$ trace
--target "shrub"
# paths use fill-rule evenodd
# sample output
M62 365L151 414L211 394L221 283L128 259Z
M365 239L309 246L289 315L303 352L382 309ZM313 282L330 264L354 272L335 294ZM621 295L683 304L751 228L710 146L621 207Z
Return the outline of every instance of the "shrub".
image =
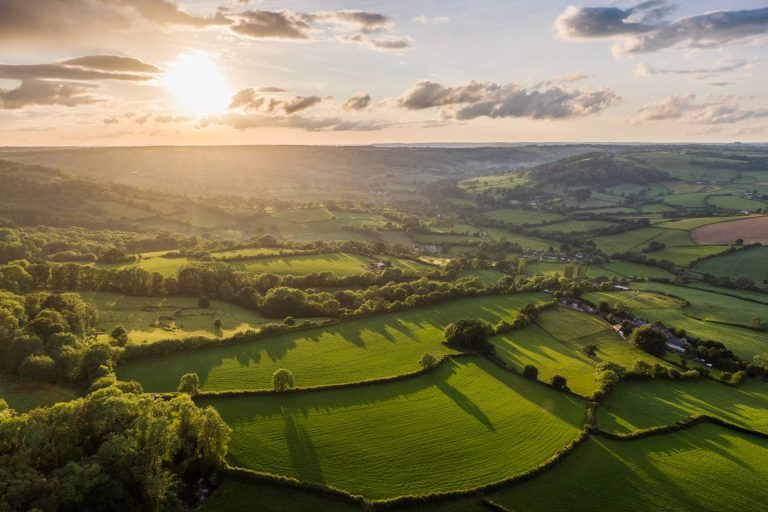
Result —
M565 377L560 375L554 375L551 379L550 383L555 389L562 390L567 390L567 381Z
M484 322L477 320L469 320L465 319L450 324L445 328L444 333L446 343L462 348L472 350L484 350L488 348L489 344L488 340L489 336L489 326Z
M185 393L191 395L195 395L199 392L200 388L200 384L199 377L196 373L188 373L181 376L180 383L177 389L178 392Z
M422 355L419 361L420 366L426 370L435 367L439 361L432 354L426 353Z
M49 382L53 380L54 374L55 362L50 356L44 355L28 355L22 362L18 368L18 372L23 378L35 381L42 381Z
M203 296L198 299L198 306L203 309L208 309L210 306L210 300L207 296Z
M273 389L280 392L288 389L295 386L292 372L286 369L282 368L277 370L273 374Z
M538 378L538 369L533 365L526 365L524 368L522 373L524 377L525 377L532 380L537 380Z
M662 332L650 325L645 325L633 330L630 336L630 341L641 349L653 355L660 357L665 353L666 349L667 338Z
M284 319L284 323L289 326L291 326L295 325L295 320L292 316L288 316Z

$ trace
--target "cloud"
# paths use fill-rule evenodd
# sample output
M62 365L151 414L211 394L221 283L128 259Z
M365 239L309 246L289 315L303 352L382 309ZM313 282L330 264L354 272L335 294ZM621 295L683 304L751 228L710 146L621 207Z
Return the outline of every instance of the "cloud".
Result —
M102 120L103 124L109 125L114 124L118 124L120 120L115 117L109 117L111 118L106 118Z
M60 105L70 107L79 105L96 103L102 100L88 94L92 92L94 86L90 85L51 82L33 79L26 79L21 81L20 85L14 89L5 90L0 88L0 108L5 110L18 109L33 105Z
M68 66L74 66L111 72L157 73L163 71L156 66L144 62L138 59L131 57L111 55L94 55L92 56L83 56L63 61L61 64Z
M247 88L239 91L234 95L229 106L229 110L240 109L248 111L258 111L264 113L272 113L279 109L289 115L313 107L323 100L318 96L308 96L310 97L296 96L289 100L278 99L270 96L265 96L261 94L255 88Z
M438 83L429 81L419 81L397 99L399 107L411 110L421 110L439 107L444 117L462 120L474 119L478 117L505 118L564 119L596 114L619 102L619 97L611 90L601 90L588 92L557 87L527 90L515 84L480 83L475 81L456 87L446 87Z
M360 92L350 98L344 103L342 107L346 110L360 111L366 109L370 105L371 101L371 97L368 93Z
M266 86L268 87L262 87L258 89L259 92L266 93L280 93L289 92L288 90L283 88L270 86Z
M649 121L676 120L682 120L686 122L698 124L719 124L734 123L749 119L768 117L768 108L762 108L750 110L743 109L738 105L733 103L727 98L706 102L697 101L697 96L693 93L683 95L673 95L656 102L644 105L630 121L637 124Z
M709 48L768 34L768 8L732 11L716 11L680 19L670 22L665 19L676 6L664 0L653 0L625 9L613 7L568 7L557 19L555 23L560 35L566 39L594 39L615 38L623 41L614 47L615 54L638 54L654 52L674 47L691 48Z
M231 113L225 115L209 117L201 122L202 127L214 124L228 126L240 131L249 129L262 128L277 128L299 129L312 132L331 131L374 131L386 128L390 125L384 122L370 121L352 121L337 117L316 117L292 116L274 116L259 114L249 114Z
M173 123L185 123L194 120L195 118L191 116L181 116L163 115L155 116L154 121L156 123L166 124Z
M573 82L581 81L589 78L593 76L593 75L587 73L581 72L573 72L575 73L570 73L562 77L560 81L568 83Z
M14 65L0 64L0 79L22 80L33 79L83 80L111 80L134 81L144 81L152 79L151 75L105 71L69 65L65 63L58 64L46 64Z
M638 64L636 68L636 74L640 76L661 75L665 74L693 76L697 78L706 78L714 75L746 69L752 65L751 61L743 60L736 60L714 67L706 68L684 69L669 69L657 68L644 64Z
M414 18L413 17L413 21L422 25L439 25L451 22L450 21L450 18L445 16L439 16L429 17L423 14Z
M299 39L308 39L310 27L306 16L288 11L271 11L257 10L255 11L247 11L238 15L238 23L230 28L235 32L241 35L256 38Z
M371 33L379 31L388 27L391 25L391 20L386 16L378 13L350 10L342 10L340 11L323 12L312 15L314 19L323 20L334 21L356 25L361 32L366 33Z

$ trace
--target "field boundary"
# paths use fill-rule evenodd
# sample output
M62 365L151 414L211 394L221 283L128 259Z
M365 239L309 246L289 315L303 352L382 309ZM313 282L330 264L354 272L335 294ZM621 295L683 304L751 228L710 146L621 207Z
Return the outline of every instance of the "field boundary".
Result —
M764 432L746 427L734 424L717 417L705 414L696 414L670 425L655 426L643 429L638 429L625 434L616 432L607 431L595 426L588 428L591 434L613 440L626 442L661 435L677 432L689 429L699 424L708 423L721 427L742 433L766 439L768 439L768 432Z

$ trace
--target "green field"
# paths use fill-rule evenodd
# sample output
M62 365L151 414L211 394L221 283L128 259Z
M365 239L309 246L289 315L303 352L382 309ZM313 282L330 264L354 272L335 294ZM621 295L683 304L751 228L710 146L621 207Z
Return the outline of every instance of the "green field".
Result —
M768 384L752 379L747 379L741 387L732 387L710 379L697 379L699 380L678 382L662 380L621 382L609 397L605 405L598 409L598 426L605 430L619 432L629 432L639 429L672 424L695 414L705 414L719 418L731 423L768 434Z
M5 400L10 407L20 412L27 411L38 407L49 406L55 403L63 401L68 401L77 398L80 394L77 389L53 384L13 382L9 377L0 375L0 399Z
M699 193L681 194L671 195L663 197L664 202L673 206L679 206L692 209L705 208L707 205L707 200L712 194L712 192L697 192Z
M676 229L689 231L702 226L722 222L744 218L743 216L731 216L729 217L698 217L681 219L666 221L657 225L657 226L668 229Z
M541 274L550 275L559 274L561 277L564 273L565 263L534 261L529 261L527 264L527 272L534 274ZM587 277L595 277L604 276L609 278L618 277L623 277L618 274L602 267L594 265L589 265L587 268Z
M609 235L597 237L590 239L604 252L609 255L614 253L629 251L637 247L644 247L653 238L662 233L663 229L652 227L646 227L613 235Z
M511 511L550 512L586 512L601 511L624 512L665 512L694 511L711 512L761 510L768 500L768 489L764 484L764 475L768 473L768 440L733 432L710 425L700 425L686 431L627 442L612 441L600 438L591 438L560 464L531 480L504 490L493 496L494 500Z
M705 202L709 205L714 206L719 208L737 210L743 210L751 212L755 212L757 210L761 210L766 207L765 203L761 201L749 199L736 195L710 196Z
M327 253L329 254L303 255L269 258L264 258L234 262L230 264L238 270L254 273L269 273L278 274L303 275L312 273L329 272L342 276L347 275L358 275L371 270L372 259L365 256L343 253ZM423 273L430 273L436 269L422 263L395 258L386 257L382 258L391 262L393 267Z
M491 210L485 214L489 218L510 224L517 225L537 225L566 220L565 216L559 214L538 210L510 209Z
M639 264L631 262L618 260L600 265L600 267L621 277L625 277L632 278L636 277L645 278L651 277L656 278L671 278L672 274L661 268L648 265Z
M303 481L329 485L371 498L384 498L470 488L510 476L542 463L576 436L584 421L585 406L583 402L500 369L482 357L454 361L426 375L395 383L369 387L280 396L257 396L198 400L203 405L213 405L234 430L228 457L230 464L295 477Z
M767 284L768 276L768 247L757 247L705 260L696 265L693 269L699 272L728 277L747 276L753 279L758 286L763 286Z
M483 270L467 270L459 273L458 278L476 278L480 280L484 286L491 286L497 283L507 275L497 270L489 269L485 269Z
M345 383L412 372L419 368L418 359L426 352L439 356L453 351L442 344L444 327L449 323L464 318L479 318L495 323L501 320L511 320L518 316L517 308L527 303L547 300L547 296L539 293L461 299L431 306L344 322L337 325L284 334L224 347L191 351L129 362L118 367L119 378L126 380L135 379L142 383L147 391L175 391L182 374L198 372L203 389L211 390L271 388L271 375L277 368L286 368L292 371L299 387Z
M192 336L202 336L214 338L231 336L238 332L256 329L259 325L273 320L265 318L255 312L227 302L211 300L209 309L199 308L197 298L176 296L166 297L138 297L109 292L80 292L83 299L97 307L99 314L97 328L105 339L117 325L121 325L128 331L129 341L133 343L144 343L167 339L177 339ZM221 328L217 328L214 323L217 318L222 322Z
M609 227L616 225L611 222L595 220L568 220L564 222L561 222L540 227L539 230L546 233L560 232L569 233L586 233Z
M679 266L686 266L698 258L705 256L717 255L727 249L728 246L708 245L706 246L685 246L667 247L660 251L649 253L649 257L652 257L658 260L667 260Z
M659 321L670 327L683 329L691 335L700 339L720 341L742 358L749 360L755 355L768 351L768 333L737 326L705 321L687 315L688 310L683 301L644 291L634 291L624 292L596 292L588 294L586 298L594 303L605 300L612 305L620 302L638 317L651 322ZM723 295L716 295L720 302L714 304L722 304L722 308L738 313L742 319L748 314L738 310L739 304L751 309L762 307L764 312L764 305L743 301ZM706 309L707 305L689 306L698 314L705 314L712 318L720 317L722 313L717 309ZM662 290L658 283L647 283L637 282L633 286L646 286L651 289ZM694 296L675 287L669 292L680 294L686 293L689 297Z

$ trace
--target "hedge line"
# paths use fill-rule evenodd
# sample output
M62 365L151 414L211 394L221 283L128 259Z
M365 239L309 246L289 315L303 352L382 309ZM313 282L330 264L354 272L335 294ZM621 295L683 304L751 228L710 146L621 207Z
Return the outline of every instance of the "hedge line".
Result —
M768 433L733 424L720 418L715 417L704 414L694 415L673 424L636 430L626 434L606 431L596 427L589 428L590 433L616 441L631 441L659 435L677 432L685 430L702 423L709 423L742 433L752 435L763 438L768 438Z
M492 511L499 512L510 512L510 510L498 503L494 501L489 498L485 498L480 500L480 504L486 508Z
M502 369L509 372L524 378L526 378L521 371L507 364L508 363L496 355L491 353L484 353L483 355L490 361L492 362ZM537 379L535 382L544 386L577 398L589 401L591 398L577 393L567 388L565 389L558 389L554 388L549 384L543 381Z
M450 360L473 356L477 356L478 352L461 352L463 353L449 354L441 357L435 365L417 370L408 373L346 383L296 388L290 388L283 391L277 391L270 389L240 390L210 391L203 391L196 394L192 399L203 398L227 398L249 396L300 394L310 392L325 391L363 387L385 383L391 383L405 380L426 374L444 365Z

